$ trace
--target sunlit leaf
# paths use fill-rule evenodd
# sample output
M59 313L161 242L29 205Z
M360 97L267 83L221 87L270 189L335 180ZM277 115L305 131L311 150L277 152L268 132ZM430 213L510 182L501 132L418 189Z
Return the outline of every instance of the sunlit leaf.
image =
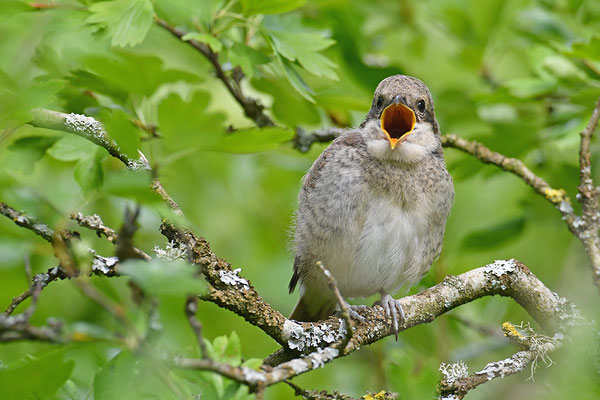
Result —
M55 159L63 161L73 161L89 157L94 154L97 148L97 145L76 135L70 134L65 134L48 149L47 153Z
M287 12L295 9L304 5L307 0L241 0L241 2L245 15L262 14L275 14Z
M148 0L115 0L95 3L88 8L92 14L87 19L85 23L94 24L107 29L108 33L111 37L111 45L121 47L134 46L142 42L145 38L152 23L153 8L152 3Z
M317 76L323 76L330 79L336 80L337 76L334 70L336 64L318 52L325 49L336 43L319 32L290 32L275 30L270 30L269 34L275 50L289 61L297 61L304 69Z

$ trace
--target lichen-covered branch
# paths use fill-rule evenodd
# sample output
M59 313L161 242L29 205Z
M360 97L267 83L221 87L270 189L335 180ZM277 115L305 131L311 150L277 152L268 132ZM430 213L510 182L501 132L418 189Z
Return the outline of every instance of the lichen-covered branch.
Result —
M496 165L505 171L512 173L520 178L537 192L543 196L557 208L561 213L563 218L570 228L575 218L570 199L565 190L552 188L545 180L535 174L525 166L521 160L514 158L507 157L488 148L479 142L466 140L454 134L442 135L442 145L445 147L450 147L458 149L477 158L484 163Z
M467 365L461 362L454 364L441 364L440 369L444 377L438 387L440 394L439 399L455 400L464 398L469 391L484 383L496 378L501 378L521 372L528 368L533 372L536 368L539 359L549 364L553 363L547 355L559 348L562 342L563 335L558 333L552 338L537 334L528 326L515 326L505 321L503 325L504 334L512 341L519 345L522 349L508 358L487 364L483 370L469 375ZM520 332L517 328L522 328L525 334Z
M134 159L121 152L119 148L109 136L100 122L91 117L79 114L70 113L69 114L38 108L32 110L32 118L29 124L36 127L63 131L75 134L92 142L108 151L110 155L118 159L130 170L138 170L140 169L151 170L149 163L145 156L139 151L139 159ZM151 187L171 208L178 215L183 215L178 205L168 194L164 189L159 180L155 177L151 183Z
M239 269L232 270L231 265L214 254L206 240L195 235L190 231L182 231L163 223L162 233L170 240L187 247L192 262L199 265L210 286L210 290L202 298L234 312L261 329L283 346L278 356L271 357L271 364L277 364L286 358L282 353L290 360L300 354L308 354L320 349L336 346L346 337L345 322L334 315L325 321L299 323L289 320L263 300L247 280L239 276ZM496 294L513 298L544 328L553 332L563 328L565 321L570 322L577 318L576 312L566 299L561 299L544 286L526 266L515 260L500 261L456 276L449 276L441 283L423 292L399 300L406 313L400 331L417 325L433 321L437 317L456 307L481 297ZM379 340L394 333L381 307L377 306L361 312L366 322L356 324L353 337L348 341L344 354L349 353L363 346Z
M256 99L246 96L243 92L237 81L227 76L222 67L219 61L219 55L215 52L206 44L193 40L186 40L185 42L203 55L212 65L217 77L223 84L242 108L246 116L251 119L260 127L275 125L269 116L265 114L263 105ZM154 21L156 25L164 29L180 40L187 33L177 28L172 26L168 22L155 16Z
M48 242L52 242L54 231L44 223L38 222L35 218L26 215L22 213L2 202L0 202L0 213L5 216L12 220L15 224L26 229L30 230L41 237Z
M600 97L596 103L591 117L585 128L581 133L581 137L579 157L580 171L580 183L578 187L578 193L577 197L582 206L582 216L575 221L577 225L574 234L582 241L588 254L591 264L593 272L593 278L596 285L600 290L600 238L599 234L600 226L600 209L599 211L600 192L599 188L595 185L591 175L591 159L590 144L592 136L597 128L600 117Z
M88 216L83 215L81 212L71 212L70 218L75 221L81 226L91 230L95 231L98 237L105 236L110 243L119 244L119 236L112 228L105 226L101 218L101 217L96 214ZM132 247L132 250L138 258L150 261L151 257L143 251L136 247Z

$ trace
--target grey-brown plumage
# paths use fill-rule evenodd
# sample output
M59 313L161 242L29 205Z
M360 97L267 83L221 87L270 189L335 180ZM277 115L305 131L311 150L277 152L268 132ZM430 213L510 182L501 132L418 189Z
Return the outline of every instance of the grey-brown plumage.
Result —
M403 310L391 296L402 286L409 287L422 279L441 250L446 220L449 214L454 195L452 180L446 169L443 157L439 129L435 116L432 98L426 85L416 78L397 74L384 80L377 86L371 109L362 125L341 135L320 155L304 178L299 196L294 245L296 253L293 276L289 286L290 292L301 283L301 297L290 318L303 321L323 320L335 311L337 303L321 271L315 264L319 260L335 276L341 293L345 298L364 297L379 293L382 297L380 302L392 320L396 333L398 329L398 319L403 317ZM390 121L394 106L402 110L403 124L409 124L414 111L414 130L396 134L386 127L387 136L381 126L382 112Z

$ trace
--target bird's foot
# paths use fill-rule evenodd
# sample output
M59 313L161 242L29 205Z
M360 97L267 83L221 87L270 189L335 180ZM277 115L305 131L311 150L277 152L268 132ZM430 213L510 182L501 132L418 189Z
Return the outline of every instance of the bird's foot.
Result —
M396 341L398 340L399 325L399 321L401 322L405 320L405 314L403 309L400 303L388 294L383 294L380 300L374 303L374 305L380 305L384 310L386 318L391 318Z
M348 310L348 312L351 318L360 322L366 322L367 319L358 312L356 311L359 310L363 310L368 309L368 307L364 305L351 305L347 303L346 302L346 306Z

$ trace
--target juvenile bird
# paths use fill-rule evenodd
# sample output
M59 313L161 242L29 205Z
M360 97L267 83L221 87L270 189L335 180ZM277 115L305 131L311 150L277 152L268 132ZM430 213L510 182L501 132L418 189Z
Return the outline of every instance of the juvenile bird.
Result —
M338 137L320 155L304 178L298 200L294 242L295 252L294 271L289 286L290 294L300 282L300 299L289 318L301 321L315 321L327 318L336 310L337 302L316 262L320 261L334 275L343 298L365 297L378 293L382 296L379 302L392 322L395 334L405 313L399 303L390 296L403 287L409 287L421 280L441 251L446 221L454 198L453 181L446 168L443 157L439 127L435 117L433 101L427 86L417 78L401 75L385 78L376 88L371 108L360 127L346 132ZM353 317L362 318L352 308Z

